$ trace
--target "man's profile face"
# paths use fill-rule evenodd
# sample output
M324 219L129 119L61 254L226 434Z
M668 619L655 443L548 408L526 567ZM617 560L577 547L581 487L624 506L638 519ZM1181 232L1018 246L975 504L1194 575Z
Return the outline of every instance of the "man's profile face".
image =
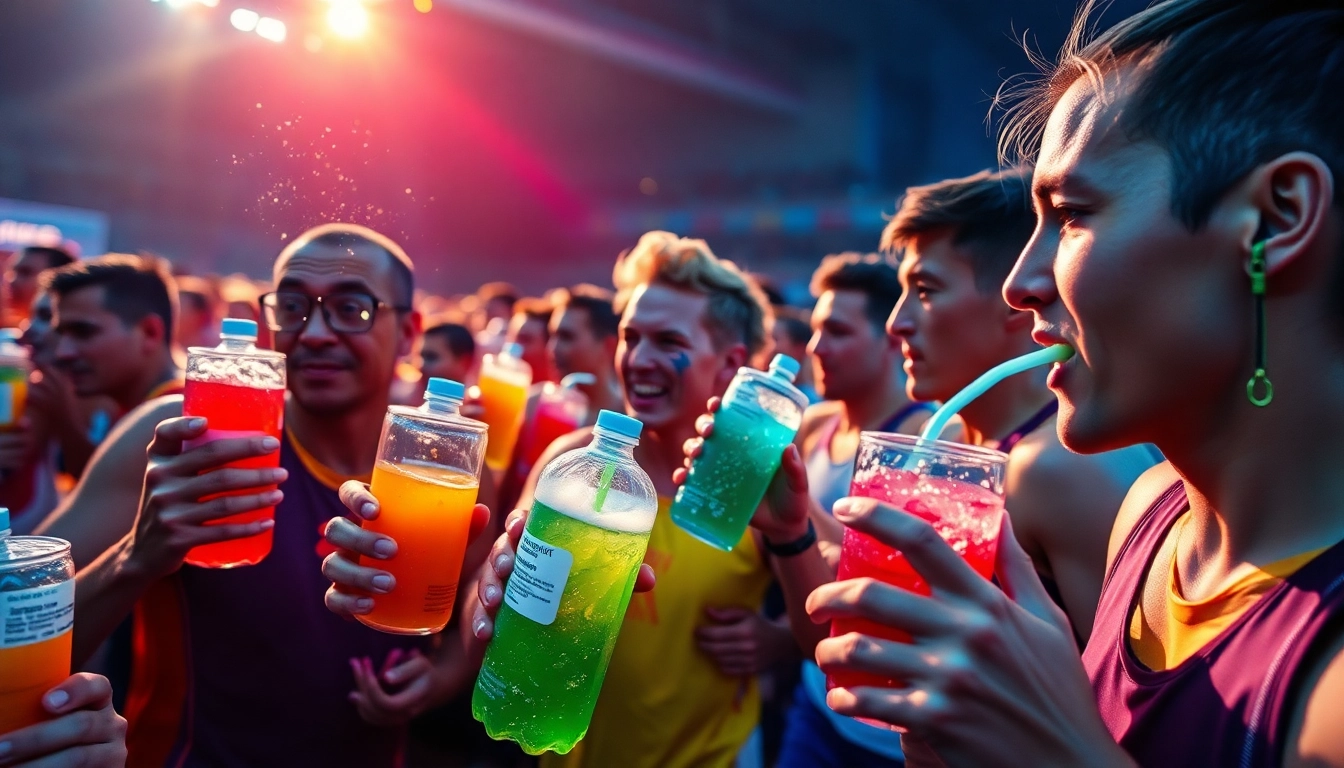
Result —
M18 256L12 258L12 263L5 276L9 304L17 311L26 310L31 304L37 292L39 274L50 267L48 259L43 253L31 252L20 252Z
M985 291L978 287L970 256L955 242L951 232L922 234L907 246L898 271L904 293L889 319L886 331L900 343L908 397L922 401L947 400L988 370L1012 356L1020 340L1005 328L1009 311L998 291Z
M576 372L582 372L598 375L604 370L610 370L614 362L606 344L593 333L587 310L571 306L565 306L556 310L551 320L548 350L558 375L563 377Z
M473 362L469 357L462 357L454 354L446 340L437 333L423 336L421 352L421 371L423 378L438 377L460 382L464 382Z
M832 400L850 400L861 396L872 388L874 382L886 378L894 364L891 354L891 345L882 330L874 326L867 313L869 299L864 292L847 290L828 290L822 292L812 313L813 336L808 346L815 362L816 386L821 397Z
M532 369L534 379L539 380L547 375L549 368L549 359L547 350L548 336L547 326L540 318L520 313L513 316L506 338L506 342L519 344L522 348L522 359L527 362Z
M56 297L52 300L52 319L56 332L55 357L57 365L68 374L77 394L82 397L106 395L121 399L129 394L128 389L143 375L143 367L150 362L163 339L148 337L144 321L128 325L117 315L104 308L106 287L93 284Z
M632 414L652 430L690 425L702 413L709 398L720 394L732 372L727 371L727 356L718 350L704 320L708 305L706 296L655 283L636 288L622 315L616 358L626 400Z
M1209 402L1209 392L1221 392L1225 398L1243 398L1251 363L1252 315L1240 236L1245 225L1215 211L1206 226L1193 233L1172 214L1171 159L1164 149L1152 143L1131 141L1118 123L1126 104L1125 81L1134 73L1124 70L1107 75L1112 98L1099 100L1086 78L1072 84L1053 111L1046 127L1033 185L1038 228L1004 289L1012 305L1033 311L1038 343L1069 343L1078 354L1052 371L1049 382L1060 401L1059 432L1064 444L1075 451L1094 452L1142 442L1161 442L1165 433L1213 409L1229 409L1231 402Z

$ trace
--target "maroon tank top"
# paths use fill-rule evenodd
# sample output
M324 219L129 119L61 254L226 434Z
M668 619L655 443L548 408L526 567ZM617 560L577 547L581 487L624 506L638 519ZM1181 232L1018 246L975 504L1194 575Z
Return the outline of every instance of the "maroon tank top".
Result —
M1129 646L1128 629L1146 571L1172 526L1189 507L1182 483L1177 483L1162 494L1135 526L1117 555L1104 585L1091 638L1083 657L1103 719L1113 737L1144 768L1203 766L1280 766L1300 667L1316 643L1331 640L1322 630L1344 615L1344 541L1333 545L1265 594L1220 635L1172 670L1154 671L1141 664Z

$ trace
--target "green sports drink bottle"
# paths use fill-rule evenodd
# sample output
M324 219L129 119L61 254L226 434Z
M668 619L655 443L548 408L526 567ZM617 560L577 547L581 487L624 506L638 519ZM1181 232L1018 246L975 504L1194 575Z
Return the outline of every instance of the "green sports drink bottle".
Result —
M564 755L585 736L609 664L657 513L657 498L652 482L634 460L633 451L643 426L639 421L614 412L601 411L589 446L562 454L545 467L539 479L534 502L495 624L495 635L486 652L473 694L472 711L492 738L515 740L529 755L551 750Z

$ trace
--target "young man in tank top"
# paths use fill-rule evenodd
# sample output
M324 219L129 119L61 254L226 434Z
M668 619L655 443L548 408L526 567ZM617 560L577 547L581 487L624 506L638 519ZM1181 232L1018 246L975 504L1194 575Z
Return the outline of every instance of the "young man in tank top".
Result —
M923 523L882 505L843 501L836 510L848 523L902 549L934 589L934 600L913 598L878 585L848 582L820 588L808 604L816 620L857 615L911 631L917 646L899 646L852 636L819 644L821 665L900 676L906 688L832 691L833 708L908 728L907 748L949 764L1094 765L1344 766L1339 716L1344 702L1344 493L1341 482L1344 381L1339 280L1344 236L1339 180L1344 177L1344 10L1338 2L1289 3L1182 0L1159 3L1088 41L1090 6L1084 8L1060 60L1011 123L1004 138L1037 163L1033 195L1039 224L1003 292L1013 306L1033 312L1039 344L1069 343L1078 353L1049 374L1060 403L1059 432L1065 446L1091 452L1150 441L1169 459L1134 485L1117 520L1091 642L1079 664L1066 652L1069 637L1018 547L1001 543L998 574L1013 602L975 577Z
M913 401L906 395L899 341L886 335L885 323L903 292L895 267L880 256L849 253L826 257L812 276L811 289L817 300L811 319L813 335L808 347L814 359L818 392L826 400L807 409L796 440L806 467L808 488L820 511L827 517L834 502L848 494L860 431L869 430L915 434L931 414L934 406ZM782 768L809 766L879 766L900 764L899 734L837 715L824 706L825 678L812 662L806 660L790 711L778 765ZM837 526L826 532L826 540L838 546L841 534Z
M653 481L661 502L644 561L659 573L658 590L636 594L630 603L587 735L568 755L543 754L543 767L726 768L732 765L758 721L760 701L754 674L798 649L788 629L763 620L758 612L771 577L764 540L749 532L731 553L719 551L691 537L669 520L668 508L675 491L671 473L681 462L683 441L695 434L695 421L707 399L722 393L738 370L765 344L770 309L755 284L732 264L715 258L704 242L651 231L617 265L614 276L621 316L616 362L629 412L645 424L635 457ZM333 611L348 612L357 593L378 571L346 562L327 601ZM589 444L592 429L586 428L556 441L539 460L518 503L530 507L539 470L560 453ZM343 549L370 552L375 538L347 523L332 527ZM497 579L487 578L481 596L492 611L503 602ZM355 485L346 496L352 509L358 509L369 497Z
M1031 337L1031 315L1006 306L999 290L1035 226L1029 199L1030 172L1014 170L998 173L984 173L908 190L896 215L883 233L882 247L901 254L900 275L905 292L888 323L888 331L901 345L909 395L914 399L946 401L992 367L1037 348ZM1143 446L1083 457L1065 450L1054 433L1056 400L1045 384L1045 372L1033 371L1009 378L961 410L968 443L997 449L1009 454L1005 485L1007 506L1017 538L1067 614L1081 646L1088 638L1104 572L1106 548L1115 514L1133 481L1158 459Z
M275 334L275 347L287 355L288 389L284 437L226 439L188 448L209 425L181 417L181 399L167 398L148 403L126 417L92 462L76 490L45 531L73 541L78 570L75 654L78 663L134 607L137 618L137 658L127 707L129 763L139 766L199 764L230 766L397 765L404 743L402 726L410 717L465 688L475 670L461 661L461 646L388 635L336 617L321 606L329 582L321 574L322 558L329 552L321 533L330 520L345 513L336 491L343 479L369 477L397 358L409 350L420 320L409 308L413 282L411 262L394 242L370 230L350 225L327 225L300 235L275 262L276 293L263 298L264 321ZM274 527L274 548L260 564L227 570L182 566L191 547L255 534ZM275 522L208 525L216 517L275 504ZM220 469L226 462L280 450L280 469ZM220 491L254 489L279 482L279 490L197 501ZM468 553L468 569L481 562L487 541ZM478 505L474 522L480 530L488 513ZM491 500L493 488L482 488L483 501Z

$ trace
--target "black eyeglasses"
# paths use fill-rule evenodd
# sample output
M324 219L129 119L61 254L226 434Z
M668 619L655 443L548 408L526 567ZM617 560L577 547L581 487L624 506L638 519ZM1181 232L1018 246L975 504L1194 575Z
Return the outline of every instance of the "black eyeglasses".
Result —
M372 327L381 308L389 307L399 312L409 311L409 307L399 307L388 304L367 293L355 292L344 292L314 297L301 292L279 291L261 295L260 300L263 319L269 329L274 332L298 332L306 326L311 316L314 302L320 307L324 322L334 332L356 334L368 332Z

